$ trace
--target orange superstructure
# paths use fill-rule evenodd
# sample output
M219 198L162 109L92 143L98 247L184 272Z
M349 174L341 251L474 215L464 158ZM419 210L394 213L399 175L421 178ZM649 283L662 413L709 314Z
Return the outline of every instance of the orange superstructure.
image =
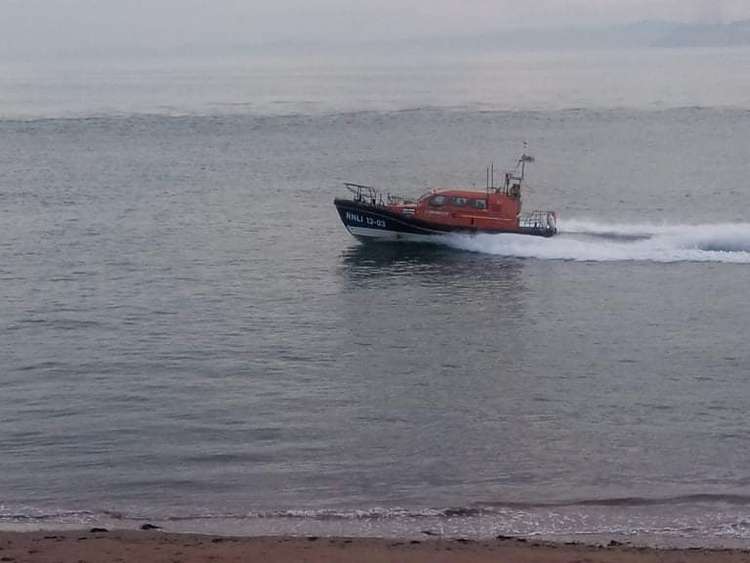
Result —
M392 211L403 213L404 209L411 207L415 218L430 223L437 223L470 230L488 231L517 231L519 227L518 219L521 209L520 195L515 197L505 193L490 191L480 192L462 189L446 189L437 189L421 198L414 204L395 204L387 205Z

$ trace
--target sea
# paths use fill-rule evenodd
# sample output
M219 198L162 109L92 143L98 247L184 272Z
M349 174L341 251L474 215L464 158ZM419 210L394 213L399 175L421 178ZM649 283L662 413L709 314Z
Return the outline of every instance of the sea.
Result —
M256 57L0 62L0 529L135 528L148 521L168 530L228 534L491 538L501 535L572 541L623 541L661 545L750 546L750 72L750 48L498 53L448 58ZM533 154L523 206L558 211L560 234L550 239L512 235L448 236L431 244L360 244L345 231L332 204L348 180L415 197L435 186L485 186L487 166L511 168L523 151Z

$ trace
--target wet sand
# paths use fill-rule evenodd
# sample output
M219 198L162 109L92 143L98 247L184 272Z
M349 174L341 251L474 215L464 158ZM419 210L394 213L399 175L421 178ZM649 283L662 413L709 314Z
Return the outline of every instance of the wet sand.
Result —
M440 539L414 540L328 538L248 537L227 537L166 533L158 531L62 532L0 532L0 563L92 563L105 562L172 563L239 562L285 563L290 562L333 563L353 562L362 563L479 563L492 562L515 563L699 563L750 562L750 550L709 550L699 549L673 550L631 547L626 545L594 546L543 543L510 539L478 541Z

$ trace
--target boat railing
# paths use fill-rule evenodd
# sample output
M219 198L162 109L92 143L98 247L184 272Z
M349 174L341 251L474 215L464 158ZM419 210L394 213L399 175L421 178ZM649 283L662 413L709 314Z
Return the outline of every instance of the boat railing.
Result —
M374 205L377 200L382 198L382 194L372 186L350 183L343 183L353 195L354 201L361 203L370 203Z
M374 206L399 205L414 203L411 200L395 195L386 192L382 192L371 186L346 182L344 184L353 195L353 200L358 203Z
M552 211L535 210L530 212L519 215L518 220L519 227L522 231L535 233L552 234L557 233L557 226L556 213Z

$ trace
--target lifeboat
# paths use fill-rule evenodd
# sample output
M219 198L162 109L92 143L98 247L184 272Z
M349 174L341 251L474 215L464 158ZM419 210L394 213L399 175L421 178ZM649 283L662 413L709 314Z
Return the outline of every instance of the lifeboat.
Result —
M499 186L494 185L494 167L487 169L487 182L484 190L457 188L439 188L413 200L380 191L371 186L351 183L344 183L352 195L348 198L335 198L334 204L345 227L356 238L363 241L427 241L451 233L473 234L486 233L490 234L505 233L549 237L557 234L557 216L555 212L538 210L522 213L522 195L526 165L534 161L533 157L523 153L513 171L504 173L504 182Z

